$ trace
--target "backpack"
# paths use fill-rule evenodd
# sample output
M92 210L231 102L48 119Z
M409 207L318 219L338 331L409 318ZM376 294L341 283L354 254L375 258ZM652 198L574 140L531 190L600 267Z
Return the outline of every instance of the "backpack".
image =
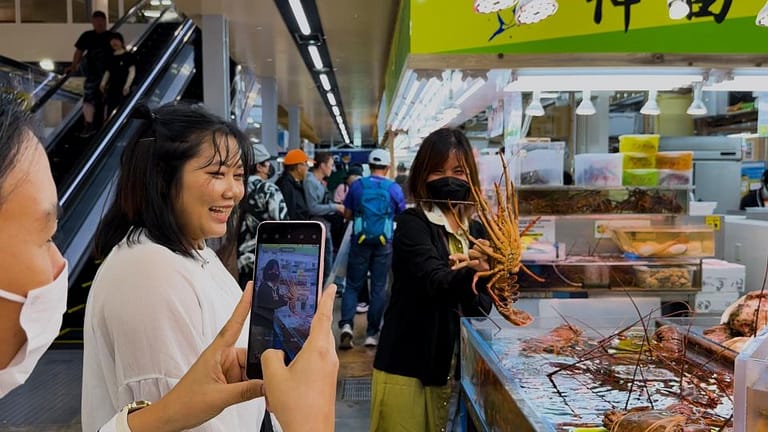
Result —
M358 244L378 244L385 245L392 239L393 231L394 212L392 208L389 190L394 181L387 179L382 179L375 181L369 177L365 177L361 180L362 192L360 202L355 212L353 228L353 235Z

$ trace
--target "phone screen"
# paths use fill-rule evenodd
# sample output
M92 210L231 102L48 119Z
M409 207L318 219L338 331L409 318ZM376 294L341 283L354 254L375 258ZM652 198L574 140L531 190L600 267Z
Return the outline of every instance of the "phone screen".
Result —
M286 355L286 363L295 357L308 337L312 319L316 310L320 287L325 238L324 227L320 222L263 222L258 227L254 269L254 285L248 349L248 361L246 373L249 378L262 378L260 355L268 348L282 349Z

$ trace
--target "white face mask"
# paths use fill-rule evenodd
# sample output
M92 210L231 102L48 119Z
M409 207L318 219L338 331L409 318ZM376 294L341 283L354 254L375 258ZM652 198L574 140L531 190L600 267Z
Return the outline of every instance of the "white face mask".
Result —
M23 303L20 315L20 323L27 336L27 342L16 355L5 369L0 370L0 398L27 380L39 360L54 340L58 336L66 306L68 287L68 264L61 273L52 283L29 291L26 298L0 289L0 297L14 302Z

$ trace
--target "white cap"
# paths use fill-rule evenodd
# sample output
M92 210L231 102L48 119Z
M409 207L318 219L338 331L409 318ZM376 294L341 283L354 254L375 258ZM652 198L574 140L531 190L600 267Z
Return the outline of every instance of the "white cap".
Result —
M390 166L391 161L389 151L382 149L375 149L369 154L368 163L373 165L386 166Z

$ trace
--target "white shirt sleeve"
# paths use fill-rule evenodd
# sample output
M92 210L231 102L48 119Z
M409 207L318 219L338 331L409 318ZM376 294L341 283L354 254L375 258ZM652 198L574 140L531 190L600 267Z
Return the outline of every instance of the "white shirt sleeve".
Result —
M117 425L117 417L121 414L117 414L101 427L98 432L118 432ZM129 431L130 432L130 429L125 429L125 431ZM126 420L126 425L125 425L127 428L127 417Z
M240 291L234 281L222 283L217 272L211 276L211 267L226 272L219 261L202 266L200 262L179 256L160 246L154 245L123 250L110 261L111 255L105 261L94 282L86 311L83 395L83 430L94 430L123 406L135 400L156 401L169 392L213 339L226 321L237 303ZM199 432L230 431L243 430L244 422L262 421L264 399L235 406L194 430ZM245 410L240 405L249 405Z

